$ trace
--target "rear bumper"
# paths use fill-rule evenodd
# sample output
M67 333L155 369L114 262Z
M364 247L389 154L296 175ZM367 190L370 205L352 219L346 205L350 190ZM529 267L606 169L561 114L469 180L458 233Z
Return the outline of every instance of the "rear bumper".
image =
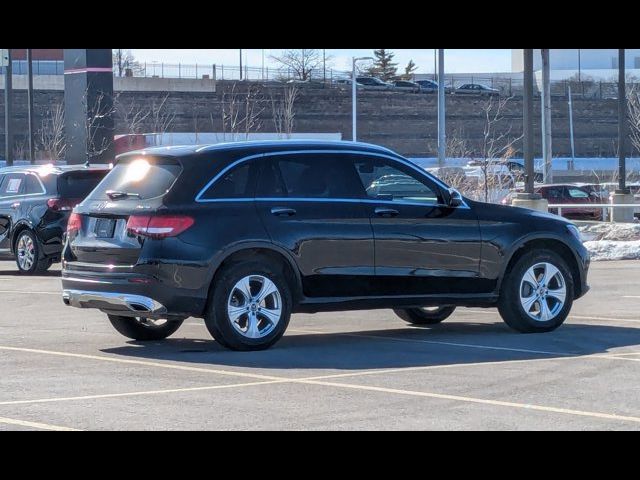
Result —
M153 299L145 296L132 294L112 292L105 292L86 290L65 289L62 294L63 302L67 305L79 308L96 308L104 311L108 313L129 314L149 317L166 315L167 311L165 306Z
M146 272L92 272L63 269L62 274L63 300L65 304L79 308L95 308L107 313L152 318L202 316L206 302L206 295L196 289L184 288L177 288L173 285L168 285L159 280L157 275Z

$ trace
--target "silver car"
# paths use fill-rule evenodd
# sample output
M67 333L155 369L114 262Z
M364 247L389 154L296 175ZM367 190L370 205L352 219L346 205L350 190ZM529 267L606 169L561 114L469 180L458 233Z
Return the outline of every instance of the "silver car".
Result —
M468 83L462 85L455 90L455 94L465 94L485 96L500 96L500 90L486 86L481 84Z

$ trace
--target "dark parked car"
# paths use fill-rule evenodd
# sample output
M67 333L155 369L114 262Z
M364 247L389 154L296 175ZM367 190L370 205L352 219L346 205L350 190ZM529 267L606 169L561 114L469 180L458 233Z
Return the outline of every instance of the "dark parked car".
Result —
M498 89L493 88L480 84L474 84L470 83L468 84L464 84L455 90L455 94L467 94L485 96L499 96L500 92Z
M356 77L356 83L363 85L365 89L372 90L391 90L394 88L393 84L384 81L378 78L374 77L360 76L362 77Z
M393 82L394 88L395 90L416 93L420 93L421 89L420 85L415 82L404 80L398 80Z
M63 301L70 306L101 309L120 333L137 340L159 340L174 333L186 317L202 317L212 337L228 348L243 350L266 349L284 335L291 313L371 308L393 308L402 319L420 325L439 323L459 306L497 307L508 325L522 332L550 332L565 321L574 300L587 293L588 254L574 225L558 217L537 211L476 202L463 197L413 163L384 147L350 142L288 141L284 142L248 142L200 147L155 148L121 155L112 171L74 211L69 223L63 257Z
M0 169L0 254L14 257L20 273L31 274L45 271L55 262L59 261L63 244L62 240L72 208L90 192L108 172L107 168L84 167L80 166L60 167L48 166L33 166L11 167Z
M438 83L434 81L430 80L418 80L414 83L420 84L422 93L438 93ZM445 86L445 93L453 93L453 88L449 86Z

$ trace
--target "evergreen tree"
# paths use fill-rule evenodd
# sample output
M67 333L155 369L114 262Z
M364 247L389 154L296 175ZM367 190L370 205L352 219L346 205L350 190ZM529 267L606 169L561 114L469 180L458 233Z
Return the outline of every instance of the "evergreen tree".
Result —
M375 76L385 81L393 80L397 75L397 63L393 62L395 54L384 49L379 49L374 51L375 59L372 66L368 71L370 75Z
M405 72L403 76L404 79L409 80L413 77L413 73L417 70L417 66L416 65L413 61L411 58L409 62L405 68Z

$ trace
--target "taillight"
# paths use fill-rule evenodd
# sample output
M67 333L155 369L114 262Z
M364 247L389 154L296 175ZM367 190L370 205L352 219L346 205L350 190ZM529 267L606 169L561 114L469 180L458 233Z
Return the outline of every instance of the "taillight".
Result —
M187 216L130 216L127 222L127 230L130 234L143 236L151 238L159 239L176 236L182 233L194 224L194 219Z
M74 199L70 199L52 198L47 200L47 205L51 210L58 211L70 211L82 200Z
M67 225L67 235L73 235L77 234L80 230L82 226L82 216L76 213L72 213L69 218Z

